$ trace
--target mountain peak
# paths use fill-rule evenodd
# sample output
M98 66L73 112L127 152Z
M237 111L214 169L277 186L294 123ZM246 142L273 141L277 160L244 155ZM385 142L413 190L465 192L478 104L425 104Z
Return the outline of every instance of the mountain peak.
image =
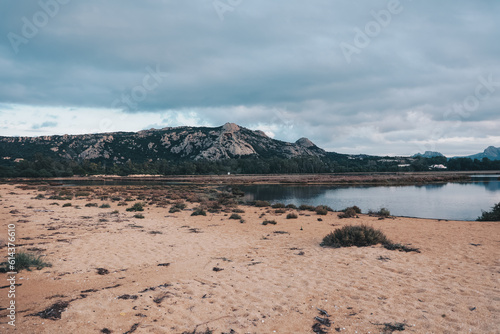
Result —
M222 128L224 130L228 132L235 132L240 130L240 128L237 124L227 122L229 123L224 124Z
M302 137L295 142L296 144L306 148L315 147L316 145L311 141L308 138Z
M439 157L443 157L444 155L439 152L429 151L425 151L425 153L424 154L418 153L412 156L413 158L420 157L428 158Z

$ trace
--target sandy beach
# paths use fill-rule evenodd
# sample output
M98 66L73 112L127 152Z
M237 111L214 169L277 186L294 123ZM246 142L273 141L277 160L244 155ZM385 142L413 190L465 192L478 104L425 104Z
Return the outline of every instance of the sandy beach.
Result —
M190 216L199 203L162 195L162 189L141 190L143 195L133 192L130 187L114 187L106 194L99 193L104 187L83 196L63 200L50 198L52 188L3 184L0 188L0 249L2 261L7 257L8 225L15 224L16 250L42 255L53 266L31 271L23 270L16 275L15 300L16 310L15 327L8 324L9 283L7 273L0 273L0 333L312 333L318 317L330 320L331 326L321 326L328 333L391 333L391 325L403 324L406 333L500 333L500 222L474 222L434 220L395 217L383 219L362 214L358 218L340 219L335 211L321 216L313 212L288 209L276 214L275 209L239 205L241 219L229 219L233 211L208 213L204 216ZM381 246L338 248L324 248L319 245L325 235L340 226L366 224L382 230L392 241L420 249L420 253L392 251ZM179 212L168 212L176 201L183 201L188 206ZM125 211L137 202L144 202L144 212ZM298 219L285 219L290 212L297 213ZM274 220L276 224L262 225L263 220ZM139 212L144 218L134 218ZM99 206L85 206L94 202Z

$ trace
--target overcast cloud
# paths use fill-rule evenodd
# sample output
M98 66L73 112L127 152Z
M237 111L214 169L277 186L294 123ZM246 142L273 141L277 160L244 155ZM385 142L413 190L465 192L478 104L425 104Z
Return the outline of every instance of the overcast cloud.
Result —
M0 136L33 136L57 134L139 130L184 125L218 126L230 121L252 129L261 129L276 139L292 141L305 136L328 151L385 155L408 155L426 150L437 150L448 156L478 153L489 145L500 146L500 0L458 0L427 1L395 0L313 0L309 1L229 0L137 1L53 0L25 1L3 0L0 7Z

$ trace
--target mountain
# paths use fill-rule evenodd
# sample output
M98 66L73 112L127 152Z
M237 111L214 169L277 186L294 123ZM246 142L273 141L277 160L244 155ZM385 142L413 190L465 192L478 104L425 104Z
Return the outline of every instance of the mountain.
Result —
M78 161L89 160L114 162L139 161L151 161L163 159L208 160L215 161L229 158L250 157L272 158L270 157L288 158L302 156L324 157L327 153L306 138L302 138L293 143L281 141L270 138L261 131L254 131L237 125L233 123L227 123L222 126L213 128L205 127L181 127L145 130L138 132L120 132L96 134L30 137L0 137L0 158L12 160L21 158L28 159L32 157L38 152L50 157L70 159Z
M486 148L482 153L480 153L468 156L465 156L465 158L475 159L482 160L483 158L487 158L491 160L500 160L500 147L488 146L490 147Z
M444 157L444 155L439 152L427 151L426 150L424 154L418 153L413 155L412 158L416 158L420 157L427 158L440 157Z

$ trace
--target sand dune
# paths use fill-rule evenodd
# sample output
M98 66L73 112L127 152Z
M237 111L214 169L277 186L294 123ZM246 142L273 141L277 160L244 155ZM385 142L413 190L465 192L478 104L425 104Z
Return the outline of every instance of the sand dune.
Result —
M286 219L286 214L277 214L264 208L241 206L244 223L230 219L227 213L209 213L205 216L190 216L193 205L179 213L169 213L167 208L147 205L141 220L113 201L110 208L86 207L86 198L58 201L61 205L50 205L54 200L34 199L38 192L32 189L22 189L13 185L0 185L1 247L2 257L6 255L6 233L8 224L16 224L18 250L40 253L54 266L39 270L23 271L18 274L16 296L17 313L15 333L178 333L211 330L216 333L311 333L320 309L327 311L331 322L328 333L383 333L385 323L405 323L405 331L412 333L500 333L500 222L442 221L405 218L383 219L362 215L357 219L341 219L331 212L320 221L315 213L300 214L298 219ZM318 246L328 232L344 225L362 223L381 229L391 240L419 248L422 253L390 251L380 246L331 249ZM8 322L6 306L9 301L6 288L0 290L0 333L15 332ZM45 319L35 315L58 302L69 302L57 320ZM265 218L276 219L277 225L261 225ZM109 273L100 276L97 268L105 268ZM72 202L72 207L61 207L64 202ZM0 274L0 279L7 284L6 274Z

